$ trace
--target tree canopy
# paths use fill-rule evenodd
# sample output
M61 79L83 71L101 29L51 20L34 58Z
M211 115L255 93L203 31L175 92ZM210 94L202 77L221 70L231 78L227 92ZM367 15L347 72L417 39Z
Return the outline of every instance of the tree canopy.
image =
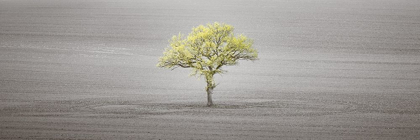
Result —
M205 76L207 84L206 90L212 89L216 86L213 79L213 75L227 72L221 69L223 66L234 65L238 63L238 60L254 60L258 59L258 51L252 47L253 41L242 34L236 37L233 32L234 30L233 26L226 24L216 22L212 24L201 25L192 29L192 32L186 37L180 33L178 35L174 35L169 41L170 43L169 47L165 49L164 54L159 60L158 67L161 67L174 69L179 67L186 68L192 68L192 75L201 75Z

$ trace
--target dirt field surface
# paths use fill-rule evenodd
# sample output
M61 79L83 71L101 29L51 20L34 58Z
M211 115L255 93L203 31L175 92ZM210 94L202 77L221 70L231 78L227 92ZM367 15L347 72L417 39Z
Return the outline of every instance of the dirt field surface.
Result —
M311 139L376 139L380 140L420 139L420 0L203 0L0 0L0 139L214 139L288 139L292 140ZM236 66L225 67L228 73L216 76L217 87L213 96L216 107L206 107L205 80L189 76L190 69L160 69L155 66L170 38L179 33L188 34L193 27L217 21L234 25L236 34L243 34L253 39L255 48L259 50L259 60L254 62L244 61Z

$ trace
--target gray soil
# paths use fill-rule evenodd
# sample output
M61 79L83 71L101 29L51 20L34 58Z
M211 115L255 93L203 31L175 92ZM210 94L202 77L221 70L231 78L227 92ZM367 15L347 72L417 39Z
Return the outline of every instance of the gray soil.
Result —
M241 0L66 0L0 0L0 139L294 139L419 139L420 132L420 0L275 0L271 1ZM259 51L260 60L254 62L244 61L236 66L225 67L228 73L216 76L217 86L213 96L216 107L206 107L205 81L194 77L189 77L189 69L160 69L155 66L171 36L180 32L186 34L195 26L216 21L233 25L237 34L242 33L255 41L254 45Z

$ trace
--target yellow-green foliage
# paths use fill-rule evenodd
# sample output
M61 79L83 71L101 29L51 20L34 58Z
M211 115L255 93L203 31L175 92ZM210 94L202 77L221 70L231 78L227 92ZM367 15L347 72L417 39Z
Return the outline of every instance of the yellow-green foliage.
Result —
M244 35L234 36L233 30L234 30L233 26L225 24L221 24L216 22L213 24L209 24L206 26L201 25L192 29L192 31L186 38L181 34L173 36L169 41L171 45L165 49L164 56L160 57L157 67L174 68L180 67L185 68L192 68L193 72L192 75L205 75L209 87L215 87L213 79L213 75L217 73L223 73L222 66L227 65L236 65L238 60L255 60L259 57L256 49L252 48L253 41L245 36Z

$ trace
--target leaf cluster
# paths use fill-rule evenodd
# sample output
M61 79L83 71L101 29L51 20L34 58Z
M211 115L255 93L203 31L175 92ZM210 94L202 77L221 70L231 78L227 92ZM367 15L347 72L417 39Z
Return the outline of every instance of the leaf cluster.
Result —
M238 60L254 60L258 59L258 51L252 47L253 41L245 36L243 35L235 36L233 32L234 29L232 25L222 24L216 22L213 24L201 25L192 29L192 31L189 35L185 37L181 34L173 36L169 41L170 43L169 47L165 49L163 56L159 58L158 67L170 68L174 69L179 67L186 68L192 68L192 75L204 75L208 78L212 77L214 74L226 72L221 68L226 65L234 65L238 63Z

